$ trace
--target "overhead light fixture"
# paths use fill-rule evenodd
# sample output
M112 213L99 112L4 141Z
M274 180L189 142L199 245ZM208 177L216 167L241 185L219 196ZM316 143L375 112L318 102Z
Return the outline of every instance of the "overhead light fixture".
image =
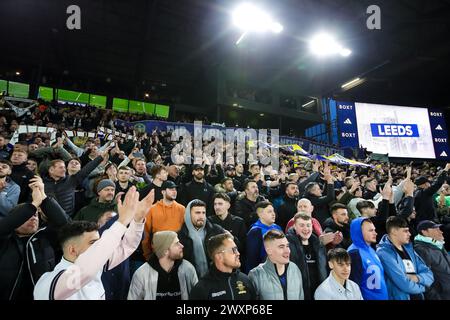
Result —
M16 71L15 73L18 77L19 76L21 75L20 71Z
M237 103L233 103L233 106L236 107L239 105Z
M283 26L278 22L273 20L273 18L265 11L250 3L244 3L240 5L233 11L232 16L233 24L244 32L236 42L236 46L240 43L249 32L262 33L266 32L270 32L278 34L283 30Z
M315 55L320 57L324 57L336 55L340 55L343 57L347 57L351 55L352 51L347 48L345 48L341 45L330 35L326 33L320 33L313 37L310 42L310 51Z
M355 85L362 80L359 78L360 77L356 78L342 85L341 88L344 89L355 86Z
M303 108L305 108L317 102L315 101L317 100L311 100L311 101L307 103L302 105Z
M242 105L238 105L238 108L243 108L243 106Z
M149 93L145 93L145 97L148 98L150 96Z
M264 113L260 113L260 116L263 117L264 115Z

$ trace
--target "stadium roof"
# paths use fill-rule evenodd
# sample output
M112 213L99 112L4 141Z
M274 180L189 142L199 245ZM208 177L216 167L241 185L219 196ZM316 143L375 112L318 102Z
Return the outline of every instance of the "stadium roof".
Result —
M172 88L180 96L204 93L202 87L213 79L218 66L242 68L262 79L267 86L276 83L286 84L306 95L327 95L352 101L357 101L444 107L450 106L447 84L447 74L450 70L450 1L386 0L376 1L381 9L381 30L370 30L366 27L367 9L374 1L358 0L299 0L255 1L270 9L285 27L279 36L248 36L239 47L234 45L239 33L230 27L229 11L239 2L230 0L80 0L75 3L81 7L81 30L70 31L66 27L66 9L74 1L60 0L2 0L0 7L1 12L0 27L3 31L1 73L7 73L13 68L23 68L25 78L44 76L51 82L64 82L65 78L76 79L79 87L88 86L130 97L141 97L151 86ZM318 30L329 30L354 52L348 59L338 58L320 62L309 54L307 41ZM340 92L341 85L357 76L362 76L368 80L359 86L345 92Z

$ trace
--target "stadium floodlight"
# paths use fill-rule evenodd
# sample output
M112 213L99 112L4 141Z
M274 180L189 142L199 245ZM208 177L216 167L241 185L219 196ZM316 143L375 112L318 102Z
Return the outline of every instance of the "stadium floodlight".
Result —
M307 103L302 105L303 108L305 108L315 103L316 101L315 100L311 100L311 101Z
M19 76L21 75L20 71L16 71L15 73L18 77Z
M244 3L240 5L233 11L232 16L233 24L237 27L243 31L243 32L239 39L237 40L236 45L240 43L247 34L251 32L260 33L268 32L279 33L283 30L283 26L278 22L273 20L273 19L268 13L254 5L250 3Z
M326 33L320 33L313 37L310 42L310 51L315 55L321 57L325 57L335 55L340 55L344 57L350 56L352 52L351 50L342 46L330 35Z
M344 89L355 86L355 85L362 80L359 78L360 77L356 78L342 85L341 88Z

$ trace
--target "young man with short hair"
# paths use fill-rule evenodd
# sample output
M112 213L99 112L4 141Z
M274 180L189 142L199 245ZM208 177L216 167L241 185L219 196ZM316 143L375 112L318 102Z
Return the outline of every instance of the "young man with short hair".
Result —
M408 223L405 219L397 216L392 216L387 219L386 226L387 234L382 239L377 249L377 253L384 267L386 281L390 300L424 300L423 294L427 288L431 286L434 280L433 273L426 265L420 256L414 251L413 246L410 242L410 235Z
M302 276L305 300L312 300L316 289L328 276L327 266L326 249L320 241L318 236L313 233L312 219L309 215L299 212L294 217L294 226L290 229L286 235L290 245L291 255L290 260L296 264L300 270Z
M247 238L246 269L247 272L254 268L265 261L267 254L264 246L263 239L264 234L268 231L274 229L281 231L281 227L275 224L276 213L275 212L272 204L268 201L261 201L256 206L256 212L259 218L258 221L253 224L250 230L247 234Z
M229 196L225 193L218 193L213 196L214 209L215 215L207 217L211 222L216 224L220 226L231 233L234 237L239 249L241 253L245 253L245 245L247 236L246 232L246 228L244 220L240 217L232 215L229 211L231 204L231 200Z
M331 271L328 277L317 289L314 295L315 300L363 300L363 298L359 286L349 278L351 271L351 259L347 251L341 248L338 248L328 251L328 264Z
M127 194L123 203L119 199L118 206L119 219L99 237L97 222L76 221L68 224L60 230L60 243L63 249L63 257L52 272L48 272L42 275L34 289L34 299L39 300L105 300L105 291L101 279L103 269L111 270L130 256L139 245L144 226L144 220L146 209L139 200L139 194L134 186Z
M252 281L255 287L258 296L260 300L304 300L304 296L302 280L302 275L297 265L289 260L290 256L289 242L283 232L279 230L273 229L268 231L264 235L264 246L267 253L267 257L266 261L253 269L249 273L249 277Z

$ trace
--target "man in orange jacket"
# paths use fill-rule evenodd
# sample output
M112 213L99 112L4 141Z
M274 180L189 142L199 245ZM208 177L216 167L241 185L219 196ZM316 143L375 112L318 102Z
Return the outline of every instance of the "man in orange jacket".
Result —
M161 231L171 231L178 232L181 228L184 222L185 207L175 201L177 194L177 187L175 183L167 179L162 185L162 190L163 198L154 204L150 209L146 216L146 219L144 231L144 238L142 242L143 253L145 258L148 260L152 251L151 242L154 233Z

